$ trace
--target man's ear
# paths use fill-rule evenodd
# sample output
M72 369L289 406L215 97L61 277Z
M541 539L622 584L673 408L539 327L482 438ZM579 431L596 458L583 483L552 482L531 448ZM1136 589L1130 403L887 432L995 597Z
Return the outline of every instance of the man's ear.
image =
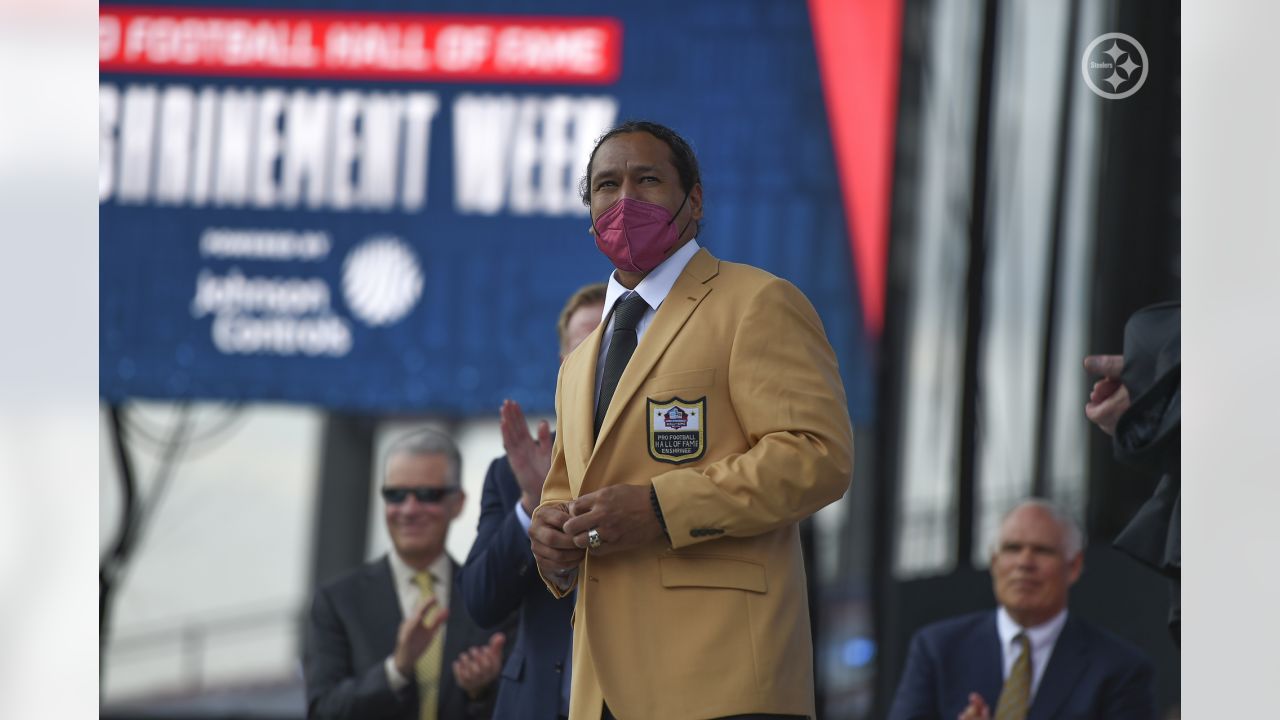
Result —
M695 221L700 221L703 217L702 193L703 194L701 183L697 183L690 192L689 200L692 216Z
M1080 550L1076 555L1068 564L1068 581L1069 586L1074 584L1079 578L1083 570L1084 553Z
M464 508L466 499L466 493L460 489L456 496L454 497L449 516L451 521L457 518L462 512Z

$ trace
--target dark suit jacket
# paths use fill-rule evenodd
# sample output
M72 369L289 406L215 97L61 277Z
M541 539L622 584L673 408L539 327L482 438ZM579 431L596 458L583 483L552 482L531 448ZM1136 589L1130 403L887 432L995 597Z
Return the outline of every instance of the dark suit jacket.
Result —
M320 588L315 595L309 619L304 662L308 718L415 720L419 717L418 690L413 680L399 692L392 691L386 677L384 661L394 652L398 630L403 618L387 556L364 565ZM455 683L450 665L466 648L487 643L490 635L475 624L467 612L460 593L459 566L451 561L454 573L449 602L450 613L446 626L438 716L442 720L491 717L492 696L473 703Z
M1135 647L1069 613L1028 713L1028 720L1152 720L1156 717L1151 664ZM920 630L913 639L904 672L889 715L891 720L953 720L966 708L970 691L979 693L994 711L1003 683L1002 658L995 611L984 611L934 623Z
M1136 312L1126 324L1125 337L1123 383L1132 397L1130 408L1119 418L1114 435L1114 452L1117 460L1162 478L1152 496L1138 511L1113 543L1116 547L1169 578L1173 587L1169 621L1175 641L1180 636L1180 302L1156 304Z
M463 595L468 611L483 626L492 626L519 610L519 623L515 645L503 670L494 717L505 720L554 720L558 713L563 666L569 644L573 603L572 599L558 600L546 591L537 571L528 536L513 510L522 493L505 456L492 461L485 479L478 533L461 574Z

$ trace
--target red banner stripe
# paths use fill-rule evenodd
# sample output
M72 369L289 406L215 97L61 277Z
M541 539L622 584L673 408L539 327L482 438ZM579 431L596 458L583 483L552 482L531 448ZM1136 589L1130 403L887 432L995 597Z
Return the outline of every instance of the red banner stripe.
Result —
M234 76L254 76L413 81L610 84L620 75L622 26L613 18L600 18L312 12L225 9L156 8L108 6L99 9L101 72Z
M868 0L860 3L846 0L808 0L844 203L852 256L863 308L865 327L871 336L878 337L883 327L889 235L889 219L892 188L903 0Z

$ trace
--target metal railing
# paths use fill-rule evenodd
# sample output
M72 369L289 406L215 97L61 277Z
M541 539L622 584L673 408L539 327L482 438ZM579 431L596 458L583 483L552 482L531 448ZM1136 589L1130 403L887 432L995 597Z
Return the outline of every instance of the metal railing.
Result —
M247 611L196 620L189 619L173 624L120 634L109 642L106 657L107 673L145 662L154 662L167 656L177 656L178 681L159 690L163 694L177 693L187 695L208 689L207 662L210 651L220 643L265 631L279 631L296 635L301 627L302 611L294 605Z

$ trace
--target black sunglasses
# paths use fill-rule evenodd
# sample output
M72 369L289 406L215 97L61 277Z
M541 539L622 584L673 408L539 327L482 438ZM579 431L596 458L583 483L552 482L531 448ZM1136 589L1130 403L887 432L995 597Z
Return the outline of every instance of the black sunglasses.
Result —
M392 504L402 504L411 493L419 503L429 503L434 504L442 502L445 498L461 489L457 487L415 487L411 488L381 488L381 494L385 502Z

